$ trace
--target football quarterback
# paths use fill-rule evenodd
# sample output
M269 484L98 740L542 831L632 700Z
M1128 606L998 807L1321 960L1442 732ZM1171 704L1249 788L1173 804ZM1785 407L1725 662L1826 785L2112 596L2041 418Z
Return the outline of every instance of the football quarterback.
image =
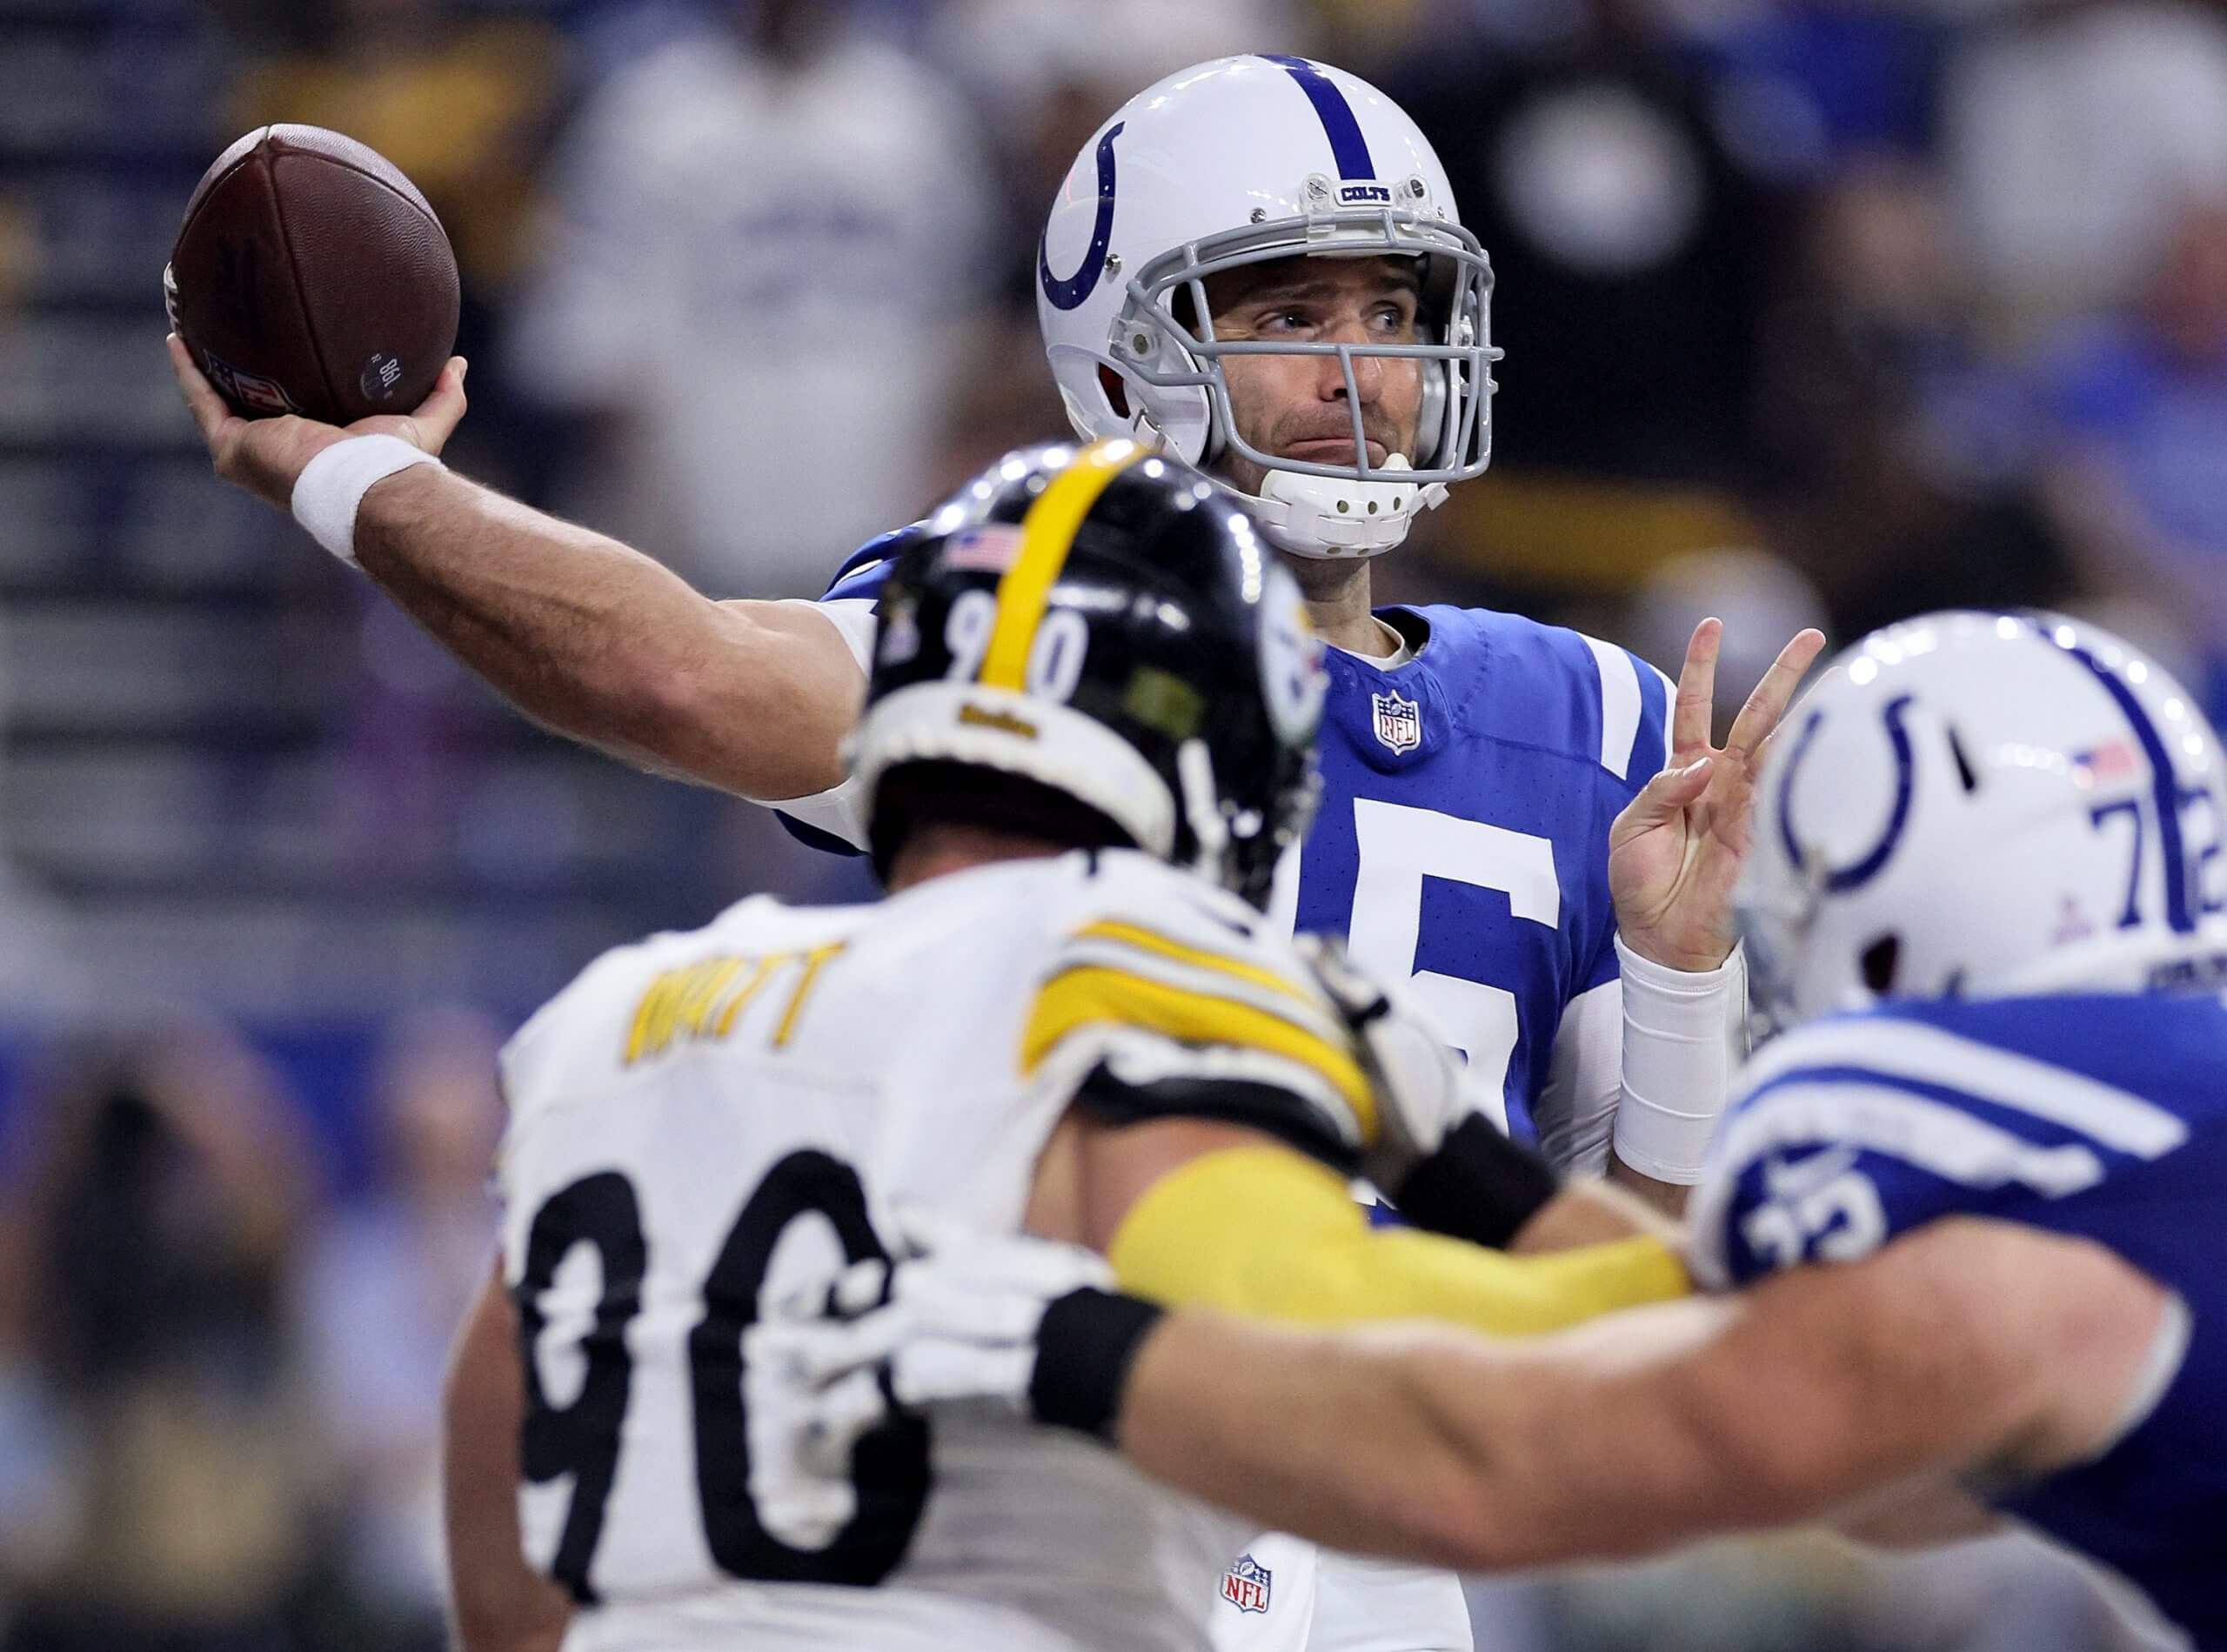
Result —
M1422 132L1382 93L1339 68L1301 57L1251 54L1197 64L1138 93L1086 142L1053 204L1038 251L1038 309L1049 363L1071 421L1085 438L1127 437L1202 469L1258 520L1330 649L1321 757L1324 804L1306 841L1281 864L1273 913L1284 926L1342 936L1361 965L1411 987L1520 1134L1565 1167L1625 1175L1674 1199L1695 1180L1745 1038L1744 968L1729 915L1761 746L1823 639L1807 632L1789 642L1721 749L1710 739L1716 622L1698 629L1676 686L1621 647L1505 613L1441 606L1374 608L1371 562L1490 457L1490 269ZM294 513L536 719L635 760L775 804L815 843L866 849L865 785L837 759L876 649L883 584L902 549L933 531L920 523L863 546L819 603L712 603L626 546L529 511L443 470L432 457L463 412L461 373L451 373L411 420L373 420L349 433L297 419L234 420L175 344L173 361L221 473ZM1326 1620L1318 1652L1418 1652L1469 1644L1454 1582L1373 1568L1355 1571L1351 1634ZM1307 1551L1281 1543L1274 1566L1255 1554L1232 1644L1298 1646L1317 1594Z

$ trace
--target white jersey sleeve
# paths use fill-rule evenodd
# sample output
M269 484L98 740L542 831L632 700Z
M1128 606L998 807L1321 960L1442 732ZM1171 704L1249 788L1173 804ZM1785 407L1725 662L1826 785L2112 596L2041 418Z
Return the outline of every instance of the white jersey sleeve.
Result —
M1116 1125L1160 1116L1207 1117L1250 1126L1350 1174L1377 1129L1373 1095L1345 1023L1279 927L1238 899L1137 853L1109 851L1091 858L1096 870L1080 914L1054 944L1024 1021L1022 1059L1027 1072L1093 1117Z
M1566 1175L1596 1175L1604 1173L1617 1105L1622 1092L1622 1013L1621 980L1613 977L1572 999L1565 1007L1552 1048L1548 1075L1532 1107L1539 1148L1552 1165Z
M792 824L833 838L841 845L863 853L868 846L862 789L854 777L847 777L835 786L804 797L784 799L751 799L779 812ZM879 628L875 601L867 598L832 597L818 600L788 599L792 605L806 607L825 618L836 629L865 676L871 674L873 652Z

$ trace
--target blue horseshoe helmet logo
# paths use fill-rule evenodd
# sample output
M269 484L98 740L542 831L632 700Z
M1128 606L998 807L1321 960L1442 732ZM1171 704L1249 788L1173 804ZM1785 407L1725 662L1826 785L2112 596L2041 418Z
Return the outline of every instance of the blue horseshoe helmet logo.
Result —
M1103 134L1095 149L1098 204L1090 241L1076 272L1063 279L1053 275L1048 262L1048 228L1040 241L1039 278L1049 303L1060 311L1074 310L1085 301L1103 272L1114 223L1116 171L1114 143L1126 124L1118 121Z
M1914 759L1911 741L1903 719L1913 697L1904 693L1888 703L1882 712L1896 765L1896 794L1889 820L1881 839L1856 861L1844 867L1825 869L1822 886L1826 893L1842 894L1860 887L1882 872L1906 827L1913 793ZM1804 861L1789 813L1796 772L1822 724L1825 712L1814 711L1801 731L1781 780L1777 801L1781 844L1789 861L1798 871L1804 869Z

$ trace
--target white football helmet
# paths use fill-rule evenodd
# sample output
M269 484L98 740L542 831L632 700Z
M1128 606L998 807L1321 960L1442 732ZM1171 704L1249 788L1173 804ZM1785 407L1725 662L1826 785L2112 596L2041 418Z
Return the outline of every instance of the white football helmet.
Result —
M2227 819L2227 782L2219 741L2193 700L2153 663L2106 632L2056 617L1949 612L1876 631L1842 655L1776 734L1760 779L1753 845L1737 896L1758 1005L1785 1025L1884 998L1988 997L2080 990L2128 990L2216 978L2227 961L2227 861L2219 846Z
M1475 236L1461 226L1446 175L1420 129L1379 90L1345 71L1301 57L1248 54L1181 70L1131 98L1087 143L1057 193L1040 246L1038 310L1047 354L1072 424L1084 438L1146 437L1195 465L1240 454L1268 472L1261 494L1239 496L1273 542L1297 554L1326 558L1374 555L1401 542L1416 514L1443 501L1448 484L1481 473L1490 457L1490 267ZM1424 261L1423 342L1401 345L1215 339L1202 283L1223 269L1294 256L1413 256ZM1346 373L1356 463L1339 465L1261 452L1238 433L1222 364L1232 354L1334 355ZM1425 391L1416 452L1369 465L1352 363L1359 356L1420 359ZM1101 366L1124 382L1126 409L1107 396Z

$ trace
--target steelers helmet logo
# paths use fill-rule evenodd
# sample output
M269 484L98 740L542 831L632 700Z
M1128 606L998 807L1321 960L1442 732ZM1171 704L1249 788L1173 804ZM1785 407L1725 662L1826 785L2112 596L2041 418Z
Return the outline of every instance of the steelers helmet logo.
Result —
M1262 598L1260 657L1265 703L1277 737L1287 746L1300 746L1312 739L1319 725L1328 686L1322 645L1308 619L1296 583L1282 566L1272 564L1267 568L1267 586Z

